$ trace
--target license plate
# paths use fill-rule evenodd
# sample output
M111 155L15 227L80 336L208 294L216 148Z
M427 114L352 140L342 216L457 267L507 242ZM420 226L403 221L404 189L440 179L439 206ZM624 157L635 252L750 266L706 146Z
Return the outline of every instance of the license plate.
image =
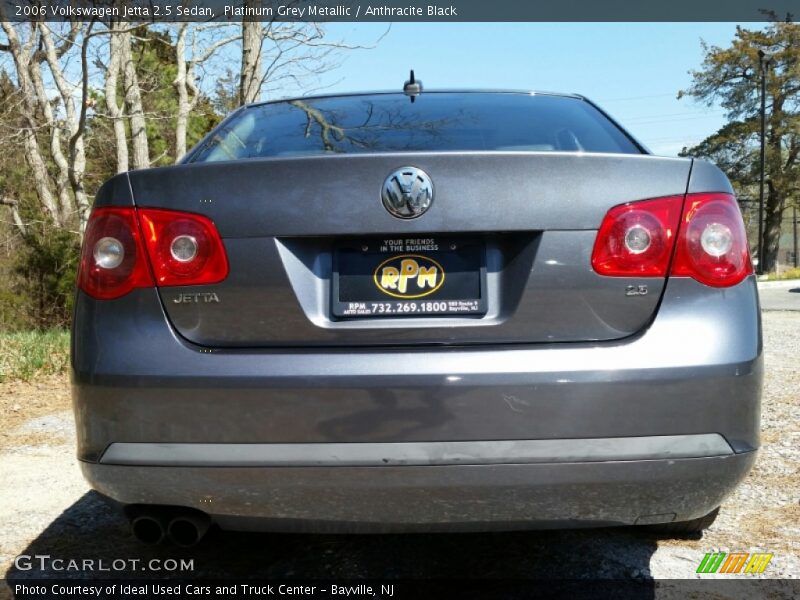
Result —
M332 314L339 318L445 316L473 316L486 314L486 289L485 244L481 239L433 236L369 238L340 243L334 253L332 288Z

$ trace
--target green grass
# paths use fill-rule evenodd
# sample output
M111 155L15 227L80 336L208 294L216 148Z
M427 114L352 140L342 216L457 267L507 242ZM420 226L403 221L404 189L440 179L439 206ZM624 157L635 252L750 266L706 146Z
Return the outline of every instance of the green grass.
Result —
M65 330L50 330L48 331L34 331L7 333L0 333L0 382L11 380L30 380L40 375L50 375L65 372L69 363L69 332Z
M800 268L794 268L790 269L783 270L779 273L770 273L768 276L768 280L779 280L796 279L800 279Z

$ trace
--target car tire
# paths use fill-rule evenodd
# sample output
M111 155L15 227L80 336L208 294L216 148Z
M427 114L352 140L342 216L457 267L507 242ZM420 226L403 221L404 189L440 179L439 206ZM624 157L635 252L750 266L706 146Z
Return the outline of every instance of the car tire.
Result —
M717 507L706 515L692 520L672 522L649 526L651 530L668 536L679 537L701 534L714 523L721 507Z

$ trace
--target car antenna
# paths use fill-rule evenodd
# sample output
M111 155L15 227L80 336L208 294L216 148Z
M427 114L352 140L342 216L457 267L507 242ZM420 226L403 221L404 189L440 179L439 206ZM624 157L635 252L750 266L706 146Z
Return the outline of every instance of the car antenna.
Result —
M403 91L405 95L409 96L412 103L413 103L418 95L420 95L423 89L422 82L415 79L414 69L410 69L410 79L405 82L403 87Z

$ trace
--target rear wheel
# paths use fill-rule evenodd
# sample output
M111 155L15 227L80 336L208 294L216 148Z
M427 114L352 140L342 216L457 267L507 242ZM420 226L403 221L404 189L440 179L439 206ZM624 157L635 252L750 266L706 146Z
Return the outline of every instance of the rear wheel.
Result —
M709 527L713 524L716 519L720 509L721 508L717 507L706 515L692 520L667 523L648 526L652 530L667 535L677 537L701 534Z

